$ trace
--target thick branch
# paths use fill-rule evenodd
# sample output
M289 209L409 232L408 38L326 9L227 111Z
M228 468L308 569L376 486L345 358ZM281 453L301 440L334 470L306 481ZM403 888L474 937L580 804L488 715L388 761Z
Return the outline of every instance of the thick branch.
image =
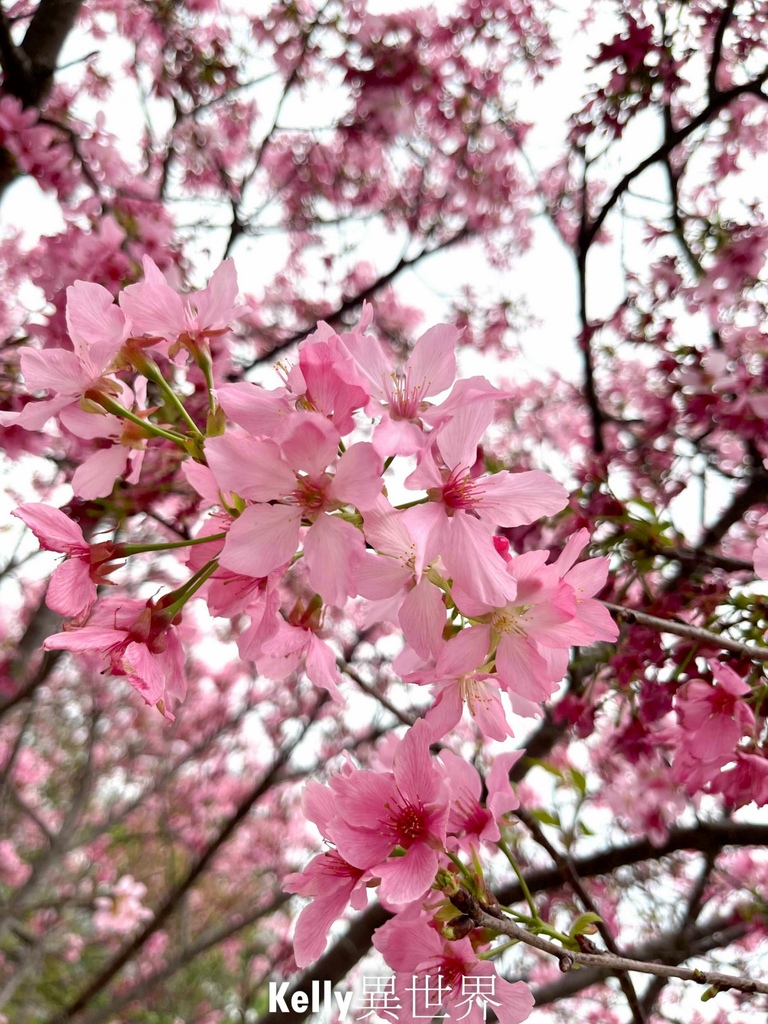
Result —
M469 238L471 233L465 226L452 237L430 249L424 249L412 257L401 257L397 264L371 284L354 295L342 301L332 313L327 314L323 317L324 321L332 325L338 322L344 314L359 307L363 302L371 298L381 290L391 284L401 272L414 266L430 255L443 251ZM249 371L285 349L305 339L314 329L314 324L280 340L267 352L253 360L244 370Z
M624 607L608 602L603 602L606 608L615 614L617 618L662 632L680 636L703 644L710 647L718 647L754 661L764 663L768 662L768 647L758 647L740 642L702 628L694 626L675 620L664 619L633 609Z
M717 75L722 56L724 37L736 5L736 0L726 0L713 40L713 51L708 73L708 96L711 103L717 94Z
M603 920L597 907L592 899L575 867L571 858L559 852L550 842L534 817L522 809L517 809L517 817L528 827L537 843L547 852L554 862L565 883L570 884L582 904L584 910L595 913L600 919L596 922L598 930L609 952L617 956L622 955L609 928ZM638 998L631 976L623 972L617 972L616 976L627 1001L635 1024L644 1024L646 1016Z
M709 986L721 991L735 990L750 994L760 993L768 995L768 983L734 975L642 961L609 953L589 953L569 950L539 935L533 935L506 918L501 920L483 911L475 900L476 907L471 908L470 915L479 927L486 928L557 957L564 973L568 972L575 963L591 967L604 968L611 972L622 971L632 971L660 977L675 978Z
M647 838L572 862L581 879L608 874L618 868L660 858L679 851L718 852L728 845L743 847L768 845L768 825L746 824L724 821L700 824L692 828L671 829L666 843L655 847ZM311 993L311 982L329 980L334 986L369 952L373 932L392 916L375 902L351 923L348 929L311 968L307 969L292 985L286 998L288 1005L294 992ZM557 888L562 884L561 872L556 868L529 872L525 877L530 891L534 893ZM264 1014L256 1024L298 1024L308 1016L309 1010L303 1013L293 1011L287 1016L282 1013ZM496 895L504 906L516 903L524 899L519 883L513 883L497 890ZM525 774L522 758L515 767Z
M768 66L756 78L724 91L717 91L709 103L685 125L674 131L661 145L623 176L601 208L596 217L587 224L580 237L580 246L585 255L604 223L608 215L628 189L629 185L646 170L662 159L699 128L710 121L734 100L744 95L753 94L761 94L761 87L768 79Z

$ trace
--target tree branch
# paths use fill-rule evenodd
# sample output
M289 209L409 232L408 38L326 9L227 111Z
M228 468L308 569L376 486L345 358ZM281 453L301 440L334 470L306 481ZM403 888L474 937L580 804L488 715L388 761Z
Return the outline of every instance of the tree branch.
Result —
M718 991L735 990L750 994L768 994L768 983L723 973L648 962L607 953L589 953L569 950L539 935L533 935L506 918L498 919L485 912L467 891L467 900L461 900L466 913L472 917L478 927L486 928L557 957L562 971L567 974L575 963L591 967L602 967L612 972L621 971L631 971L656 976L690 981L709 986Z
M756 662L768 663L768 647L759 647L743 643L705 629L674 620L663 619L634 609L624 607L608 602L602 602L607 609L616 615L617 619L647 627L658 631L677 635L710 646L718 647Z

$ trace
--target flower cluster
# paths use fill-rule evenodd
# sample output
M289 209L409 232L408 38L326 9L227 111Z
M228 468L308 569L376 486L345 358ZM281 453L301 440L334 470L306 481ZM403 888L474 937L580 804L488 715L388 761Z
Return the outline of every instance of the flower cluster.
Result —
M43 547L66 555L49 584L48 605L70 619L44 646L94 656L112 676L124 677L168 718L187 690L179 628L188 600L204 597L211 612L239 624L239 653L269 679L288 680L299 672L340 702L344 664L328 636L327 621L353 601L363 624L390 624L405 640L394 666L406 682L431 687L435 702L390 750L392 765L381 771L359 770L349 763L324 787L311 782L305 792L305 813L332 846L287 882L290 890L313 899L298 920L296 961L305 964L321 953L329 926L349 905L361 906L371 885L404 918L396 927L430 931L434 963L451 960L455 980L481 964L474 954L488 939L437 931L456 911L434 915L425 901L436 880L469 856L476 886L484 886L476 851L501 839L499 820L517 804L508 777L517 753L498 756L487 778L446 748L433 758L429 748L456 727L465 709L481 734L502 741L512 734L505 701L519 714L533 715L555 690L566 672L569 647L616 639L617 627L594 596L606 582L607 558L576 562L588 542L587 530L576 531L556 558L546 549L514 554L498 530L518 528L563 511L568 493L552 477L540 471L487 471L481 443L506 395L482 377L456 380L457 329L443 324L425 332L402 365L370 333L370 307L356 328L340 335L323 323L300 347L295 365L279 368L282 383L271 390L249 382L221 383L214 355L216 343L238 312L233 263L222 263L205 290L183 298L174 291L149 257L144 260L144 280L121 291L117 305L103 287L79 282L69 289L66 315L74 350L26 351L21 364L29 390L49 393L4 420L34 430L55 415L62 431L100 446L86 457L72 479L75 492L83 500L107 496L119 478L140 485L148 443L178 467L197 496L198 526L194 536L163 544L87 539L81 527L58 509L26 502L15 513L32 529ZM159 598L97 597L97 586L126 561L150 551L181 549L188 579ZM531 1000L510 985L509 1024L527 1015ZM399 484L413 499L393 505L388 493ZM399 458L409 463L398 479L393 463Z

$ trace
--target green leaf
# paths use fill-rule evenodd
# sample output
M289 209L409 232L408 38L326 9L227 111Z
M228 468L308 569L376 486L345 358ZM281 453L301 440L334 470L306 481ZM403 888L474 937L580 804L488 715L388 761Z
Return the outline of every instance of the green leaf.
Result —
M573 924L568 934L572 937L585 934L594 934L596 929L593 926L598 922L602 923L602 918L594 912L585 912L579 916Z
M534 817L542 824L551 825L560 828L561 826L560 816L543 809L536 809L531 812Z

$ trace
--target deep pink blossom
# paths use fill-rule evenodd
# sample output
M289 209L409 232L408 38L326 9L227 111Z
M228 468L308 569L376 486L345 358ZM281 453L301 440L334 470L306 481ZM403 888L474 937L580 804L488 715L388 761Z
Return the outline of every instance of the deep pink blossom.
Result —
M494 530L498 526L512 527L532 522L542 516L556 513L566 505L567 491L550 476L541 472L483 474L476 471L477 445L493 417L493 402L483 401L460 407L434 434L435 440L423 451L417 468L406 480L407 487L428 489L429 503L409 509L409 521L423 539L429 561L439 552L449 574L463 591L486 603L498 605L515 597L514 582L493 543Z
M750 688L732 669L716 660L711 660L710 664L716 683L715 687L702 680L695 679L683 685L676 698L677 713L683 733L681 739L685 749L697 760L719 767L730 760L740 739L752 731L755 724L754 714L742 698L751 692Z
M336 797L337 815L328 825L328 835L346 861L362 869L368 869L381 878L380 895L394 904L407 903L420 897L433 882L445 842L448 811L448 790L444 775L430 756L431 729L422 721L418 721L406 734L395 752L392 772L357 771L348 775L333 777L332 788ZM404 854L388 859L397 846Z
M499 976L490 960L479 960L468 937L454 942L443 939L422 914L410 911L398 915L374 933L373 944L396 975L396 989L402 1008L398 1010L398 1020L408 1024L440 1014L441 1005L452 1020L465 1020L472 1024L479 1024L488 1017L488 1009L493 1010L501 1024L519 1024L529 1016L534 1004L530 988L523 982L510 983Z
M74 653L94 654L105 659L112 675L126 677L148 705L156 706L166 718L172 721L174 717L169 708L169 697L182 701L186 694L187 684L184 672L184 653L178 636L167 614L151 601L113 599L103 600L85 625L49 636L43 643L45 650L67 650Z

